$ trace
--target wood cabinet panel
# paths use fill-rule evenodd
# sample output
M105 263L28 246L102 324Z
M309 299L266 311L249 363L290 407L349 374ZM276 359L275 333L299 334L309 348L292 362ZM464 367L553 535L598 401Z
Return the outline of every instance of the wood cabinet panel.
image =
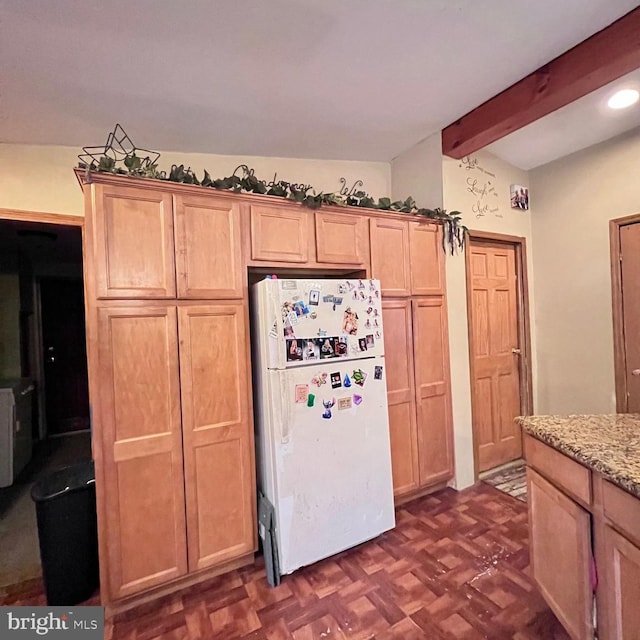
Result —
M241 298L243 293L243 283L240 223L240 205L228 199L205 196L201 197L180 194L174 196L176 263L178 298Z
M96 294L98 298L174 298L176 293L175 278L173 214L171 195L164 192L145 189L117 187L106 185L94 185L93 235L92 241L95 260Z
M439 297L413 299L412 303L413 315L413 349L415 365L415 382L417 409L418 454L420 471L420 485L425 486L453 478L454 467L452 433L447 316L445 298Z
M599 588L606 592L608 605L607 617L608 629L601 631L601 637L605 640L631 640L639 637L640 627L640 573L640 548L636 546L609 526L604 526L603 531L605 556L599 564L601 567Z
M445 272L444 268L445 256L442 246L442 227L433 223L409 222L409 228L411 275L411 292L415 295L441 295L445 293Z
M309 261L308 240L311 232L310 217L312 212L290 208L281 208L258 205L250 205L251 256L252 260L304 263Z
M100 531L107 537L109 585L103 585L107 601L124 597L163 583L185 574L187 570L184 494L176 315L175 308L160 306L153 308L101 308L98 316L100 389L100 413L97 431L102 439L103 473L106 522L100 522Z
M591 471L558 451L529 435L525 433L524 444L525 456L528 464L585 507L589 507L592 502Z
M394 494L399 495L418 489L420 481L419 477L415 397L413 368L411 304L409 300L382 300L382 311L384 328L385 358L393 478Z
M602 486L602 492L603 512L608 521L625 536L638 546L640 546L640 500L634 496L620 488L605 480L601 480Z
M315 219L317 261L323 263L365 265L369 260L369 244L367 220L364 216L321 212L315 212Z
M527 480L529 511L531 564L533 576L544 598L570 635L577 640L592 638L591 620L592 596L590 580L591 536L590 514L562 493L531 468L527 468Z
M370 224L371 266L372 277L381 280L381 291L383 296L409 296L411 292L411 268L409 250L409 226L407 221L382 218L371 218Z
M189 569L195 571L254 551L254 527L253 516L254 502L253 441L251 433L248 399L250 383L246 359L246 343L245 308L243 302L231 305L183 307L179 308L180 369L182 388L182 403Z

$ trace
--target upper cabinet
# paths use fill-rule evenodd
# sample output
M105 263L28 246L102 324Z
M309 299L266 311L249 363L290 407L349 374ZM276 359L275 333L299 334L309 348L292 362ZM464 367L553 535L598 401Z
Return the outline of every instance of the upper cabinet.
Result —
M411 295L411 264L409 250L409 226L407 221L384 218L371 218L370 223L371 261L371 276L380 280L381 284L382 296L405 297Z
M308 238L311 231L310 225L311 212L300 208L267 206L263 205L250 205L251 259L258 261L304 263L309 262Z
M208 196L179 195L174 195L176 262L177 288L179 298L241 298L243 291L242 256L239 249L241 245L240 218L240 205L229 198L219 198Z
M411 268L411 292L415 295L443 295L445 290L445 273L444 269L445 257L442 246L442 226L433 223L409 222L409 237Z
M155 190L96 184L93 196L92 240L95 265L94 270L97 298L174 298L176 293L175 277L173 216L171 195Z
M239 202L230 197L221 197L214 193L201 195L179 192L172 194L162 189L132 188L100 183L92 185L92 213L87 225L89 263L88 272L95 274L96 297L100 298L153 299L183 298L188 299L242 299L244 282Z
M316 212L315 219L317 262L322 263L357 265L365 266L369 261L369 244L367 220L364 216L323 212Z

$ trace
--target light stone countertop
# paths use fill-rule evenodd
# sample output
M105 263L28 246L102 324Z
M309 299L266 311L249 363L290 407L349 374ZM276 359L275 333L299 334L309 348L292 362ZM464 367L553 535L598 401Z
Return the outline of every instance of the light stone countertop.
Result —
M609 414L607 415L546 415L519 417L515 419L525 432L542 441L591 469L601 474L608 480L640 498L640 414Z

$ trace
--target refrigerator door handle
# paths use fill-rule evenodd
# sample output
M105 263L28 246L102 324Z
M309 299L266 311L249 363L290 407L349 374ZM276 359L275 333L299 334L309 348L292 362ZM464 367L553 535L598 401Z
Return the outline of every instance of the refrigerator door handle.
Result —
M291 420L290 409L290 399L288 396L288 390L287 386L288 380L287 370L279 370L278 372L280 392L280 397L282 412L281 443L284 444L288 443L290 438L290 424Z

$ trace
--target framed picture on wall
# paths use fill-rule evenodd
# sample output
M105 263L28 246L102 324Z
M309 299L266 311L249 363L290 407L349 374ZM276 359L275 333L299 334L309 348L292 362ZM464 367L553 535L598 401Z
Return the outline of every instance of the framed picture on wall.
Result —
M529 189L521 185L514 184L510 186L511 208L525 210L529 210Z

